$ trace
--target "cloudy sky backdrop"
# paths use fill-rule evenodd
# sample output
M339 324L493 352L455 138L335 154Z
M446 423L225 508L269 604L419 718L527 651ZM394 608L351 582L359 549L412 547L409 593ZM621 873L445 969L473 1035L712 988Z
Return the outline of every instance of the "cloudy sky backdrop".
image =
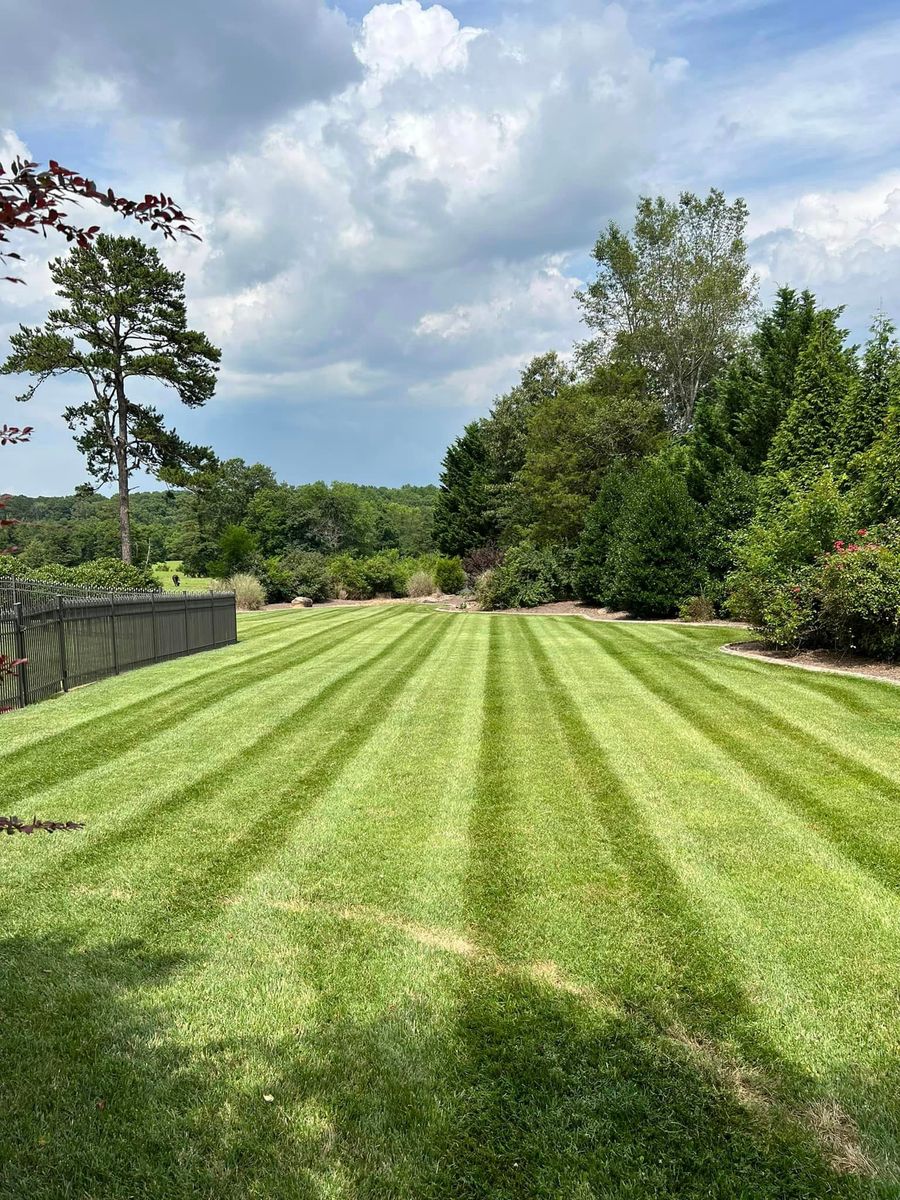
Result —
M766 296L778 282L811 287L828 303L847 303L846 323L861 337L876 306L900 317L900 19L895 1L768 0L451 0L445 5L409 0L372 5L364 0L158 0L150 6L62 0L0 0L8 46L0 88L0 162L19 151L43 161L52 156L129 195L165 189L196 217L204 242L160 247L167 260L187 273L190 319L224 348L219 393L201 413L171 411L182 434L228 454L268 462L288 482L335 478L386 484L434 481L446 443L508 386L531 355L552 348L567 350L583 332L572 293L590 274L589 248L609 217L627 221L638 193L721 187L751 204L751 254ZM1 452L3 490L59 494L84 479L82 464L58 413L78 384L47 383L27 409L12 404L18 381L0 378L0 420L38 426L31 446ZM51 299L45 259L62 244L25 238L27 288L5 285L0 295L0 344L19 322L40 322Z

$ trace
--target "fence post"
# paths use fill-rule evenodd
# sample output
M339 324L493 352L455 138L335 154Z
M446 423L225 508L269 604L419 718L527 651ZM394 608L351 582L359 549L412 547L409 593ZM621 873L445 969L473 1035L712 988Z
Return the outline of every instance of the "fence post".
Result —
M115 601L115 594L111 592L110 601L111 631L111 635L113 662L114 673L119 675L118 650L116 628Z
M152 654L154 662L158 661L158 646L157 627L156 623L157 619L157 614L155 597L155 593L150 592L151 614L151 626L152 648Z
M24 633L23 604L17 600L14 605L16 658L23 660L18 667L16 672L18 685L20 707L26 707L29 701L26 658L26 647Z
M68 692L68 675L64 620L64 606L62 594L57 596L57 619L61 683L63 692Z
M209 589L209 602L210 624L210 644L211 648L215 648L216 644L215 615L215 598L213 589Z
M189 638L188 605L187 591L183 592L184 638L184 648L186 654L190 650Z

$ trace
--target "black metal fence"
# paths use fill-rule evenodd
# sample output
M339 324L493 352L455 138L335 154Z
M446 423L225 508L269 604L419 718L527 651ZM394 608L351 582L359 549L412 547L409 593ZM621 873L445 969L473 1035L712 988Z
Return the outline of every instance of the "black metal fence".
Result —
M0 577L0 656L26 660L13 675L0 672L0 711L30 705L76 686L142 666L237 642L235 595L229 592L193 592L167 593L112 591L4 577Z

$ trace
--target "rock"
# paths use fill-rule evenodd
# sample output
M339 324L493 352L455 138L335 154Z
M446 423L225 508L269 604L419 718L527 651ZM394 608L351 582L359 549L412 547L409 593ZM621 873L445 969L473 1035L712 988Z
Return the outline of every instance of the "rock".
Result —
M304 596L298 596L290 601L292 607L313 607L313 601L311 598Z

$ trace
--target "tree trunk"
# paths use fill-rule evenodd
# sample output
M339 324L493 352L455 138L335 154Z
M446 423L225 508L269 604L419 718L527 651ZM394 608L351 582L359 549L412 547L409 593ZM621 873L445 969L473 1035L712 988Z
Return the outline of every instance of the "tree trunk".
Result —
M121 551L121 558L124 563L131 564L132 558L129 503L129 486L127 470L123 465L118 464L118 490L119 504L118 509Z
M129 477L127 456L128 434L128 420L127 401L122 380L118 378L116 382L117 404L117 430L115 456L116 460L118 491L118 511L121 549L121 558L124 563L131 564L132 558L129 493Z

